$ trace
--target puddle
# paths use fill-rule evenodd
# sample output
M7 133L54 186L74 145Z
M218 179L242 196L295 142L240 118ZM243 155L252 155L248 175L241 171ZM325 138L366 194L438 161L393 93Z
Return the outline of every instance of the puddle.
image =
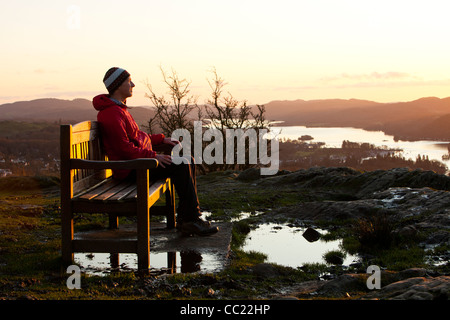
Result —
M263 253L267 255L267 262L295 268L300 267L307 263L325 263L323 256L327 251L338 250L342 252L341 246L342 240L328 241L320 240L309 242L303 235L307 228L292 227L284 225L269 223L260 226L248 234L247 239L242 248L245 251L254 251ZM342 265L349 265L358 261L358 257L352 255L346 254ZM324 230L316 229L322 236L328 232Z
M184 237L175 229L166 229L166 222L151 222L150 235L150 274L194 273L192 272L210 273L221 272L227 266L231 236L232 222L217 222L220 232L209 237L194 236L190 237ZM102 276L115 272L133 272L138 271L138 259L136 253L122 253L118 254L102 253L78 252L74 254L74 262L79 265L83 273ZM85 231L76 233L74 238L78 240L89 240L115 239L119 241L122 239L137 240L137 223L122 223L119 228L114 230L106 229Z
M436 254L434 253L434 249L440 245L438 244L428 244L430 245L425 245L424 249L426 254L425 259L426 263L430 265L435 267L444 266L448 264L449 264L449 260L450 254L449 252L444 252L440 254Z
M232 218L231 221L231 222L235 222L252 217L255 217L259 215L263 214L263 212L257 211L253 212L241 212L236 218Z
M261 225L257 229L250 231L242 248L245 251L261 252L267 255L267 262L295 268L300 267L307 263L325 263L323 256L326 252L337 250L341 251L341 240L329 241L311 239L307 240L305 232L308 228L292 227L281 224L270 223ZM150 274L192 273L196 272L215 273L224 269L224 249L219 249L204 251L195 249L199 244L191 246L189 241L195 239L187 239L179 243L175 250L166 248L150 252ZM118 271L125 272L132 272L137 271L137 254L81 253L74 253L75 262L82 268L83 273L102 276ZM233 222L260 214L259 212L242 212ZM358 261L358 257L346 254L343 264L347 266ZM159 240L160 246L168 241L162 234ZM315 229L322 235L327 234L326 230Z
M222 265L214 254L201 254L193 250L191 251L150 253L151 274L193 273L194 272L215 272L220 271ZM104 276L116 271L127 272L125 271L133 272L137 271L137 254L132 254L86 253L74 253L74 262L81 266L82 272L91 275Z

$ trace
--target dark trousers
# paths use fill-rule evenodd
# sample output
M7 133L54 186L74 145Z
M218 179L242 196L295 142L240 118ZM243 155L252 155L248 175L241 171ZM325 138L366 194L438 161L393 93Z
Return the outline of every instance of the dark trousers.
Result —
M194 159L191 157L190 162L186 161L180 164L165 165L165 168L158 166L157 168L149 170L150 180L157 180L163 178L171 178L178 196L179 202L177 212L177 223L195 220L202 215L201 214L197 193L196 176Z

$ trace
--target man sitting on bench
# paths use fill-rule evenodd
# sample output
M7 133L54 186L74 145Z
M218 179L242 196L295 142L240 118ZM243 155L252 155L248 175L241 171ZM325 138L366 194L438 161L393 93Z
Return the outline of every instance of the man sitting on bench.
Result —
M157 154L151 146L165 144L172 146L180 142L167 138L162 134L150 135L140 130L138 126L127 109L126 102L127 98L131 97L134 85L129 74L126 70L114 67L107 71L103 80L109 94L101 94L93 98L93 106L98 112L97 119L100 124L103 144L107 155L110 160L128 160L140 158L154 158L158 160L159 164L157 168L151 169L149 175L152 180L171 177L179 198L179 204L177 212L177 228L184 234L209 235L217 232L219 227L214 227L202 219L197 194L195 168L193 158L178 165L174 164L170 155ZM127 170L113 170L113 177L119 179L134 178L135 172Z

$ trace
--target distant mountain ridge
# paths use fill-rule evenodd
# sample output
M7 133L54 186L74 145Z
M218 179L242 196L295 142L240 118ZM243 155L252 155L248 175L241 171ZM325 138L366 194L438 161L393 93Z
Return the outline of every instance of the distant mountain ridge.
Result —
M450 114L450 97L442 99L432 97L428 98L422 98L411 102L381 103L371 101L354 99L346 100L337 99L319 100L313 100L307 101L303 100L289 101L273 101L266 104L266 114L268 118L275 120L284 120L286 124L290 124L294 125L299 123L311 125L326 123L339 123L346 126L373 124L378 121L381 122L402 120L407 120L432 116L440 116L446 114Z
M91 100L83 99L66 100L51 98L46 98L27 101L22 101L0 105L0 120L31 121L46 121L50 122L59 121L63 123L75 123L87 120L96 120L97 112L94 108ZM152 117L154 113L150 108L144 107L131 107L130 112L140 126L147 124L148 120Z
M450 140L450 97L446 98L427 97L408 102L386 103L380 103L371 101L354 99L348 100L335 99L319 100L273 101L265 105L267 119L284 121L284 125L298 125L320 127L352 127L385 132L395 136L399 139L408 140L433 139L440 140Z
M266 119L271 120L284 121L283 125L291 125L325 127L352 127L380 131L396 136L398 139L411 140L431 139L436 140L450 140L450 97L446 98L427 97L408 102L382 103L367 100L349 99L300 100L286 101L277 100L265 104L266 110ZM48 98L28 101L22 101L0 105L0 120L31 121L60 121L64 123L74 123L86 120L96 120L97 111L93 107L91 101L86 99L63 100L63 99ZM130 107L130 112L140 126L147 125L149 119L154 116L154 112L150 107Z

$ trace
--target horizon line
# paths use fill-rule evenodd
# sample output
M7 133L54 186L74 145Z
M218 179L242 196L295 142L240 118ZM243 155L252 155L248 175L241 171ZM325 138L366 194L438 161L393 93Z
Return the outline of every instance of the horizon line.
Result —
M426 96L412 100L402 101L380 102L373 100L364 99L358 98L335 98L311 99L307 100L299 98L291 100L289 99L275 99L263 104L250 104L250 106L263 105L275 102L293 102L300 101L304 102L323 101L329 101L333 100L344 101L363 101L375 103L380 104L386 104L405 103L417 101L425 99L433 99L444 100L450 98L450 96L445 97L441 98L434 96ZM44 98L38 98L26 100L17 100L17 101L1 103L0 106L17 103L24 102L30 102L40 100L57 100L68 101L83 100L92 101L92 99L82 98L72 98L74 99L66 98L62 98L46 97ZM154 106L148 105L128 105L132 108L135 107L154 108ZM197 104L200 106L206 104Z

